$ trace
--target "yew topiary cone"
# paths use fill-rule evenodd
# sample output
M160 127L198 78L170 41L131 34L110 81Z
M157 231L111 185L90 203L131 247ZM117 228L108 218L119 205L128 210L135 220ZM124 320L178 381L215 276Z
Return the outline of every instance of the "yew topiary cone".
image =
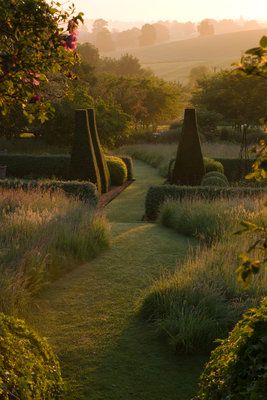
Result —
M80 109L75 111L75 128L73 144L71 156L70 171L71 178L75 180L85 181L89 181L93 183L97 186L99 192L101 193L101 180L96 158L93 144L92 139L90 134L88 118L87 114L87 110Z
M97 163L99 170L101 180L102 192L102 193L106 193L109 191L110 185L110 176L106 160L103 152L98 133L97 129L95 113L94 109L90 108L91 109L87 109L89 123L89 127L93 144Z
M172 184L193 186L200 185L202 179L205 173L205 169L198 130L197 124L196 113L195 109L186 109L185 111L183 128L179 144L175 163L171 181Z

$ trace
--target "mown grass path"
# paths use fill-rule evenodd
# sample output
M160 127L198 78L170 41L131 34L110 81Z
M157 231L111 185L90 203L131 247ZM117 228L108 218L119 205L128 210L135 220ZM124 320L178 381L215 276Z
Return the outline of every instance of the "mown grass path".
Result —
M126 400L130 399L147 400L189 400L194 391L203 360L196 357L177 356L163 343L155 337L152 327L138 320L135 315L136 305L141 292L145 288L166 269L171 270L186 254L190 244L186 238L153 224L140 222L144 209L144 197L149 185L161 182L156 170L136 161L135 170L137 180L105 209L112 224L112 241L111 248L89 264L80 267L53 284L39 296L36 306L29 312L27 319L42 335L46 336L54 348L61 362L64 377L68 387L65 400Z

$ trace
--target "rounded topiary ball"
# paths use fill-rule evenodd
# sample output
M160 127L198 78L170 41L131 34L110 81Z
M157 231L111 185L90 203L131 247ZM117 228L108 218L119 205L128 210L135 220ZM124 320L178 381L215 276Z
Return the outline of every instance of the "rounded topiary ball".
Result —
M221 179L226 182L227 185L229 185L229 182L227 178L224 174L217 171L211 171L204 175L203 179L202 181L212 177L213 178L217 178Z
M224 167L221 162L215 160L207 157L204 157L204 161L205 171L206 173L210 172L215 171L219 172L223 174L224 172Z
M201 186L212 186L221 187L225 187L229 186L229 182L224 179L220 177L216 177L212 176L210 177L206 177L204 176L201 183Z
M10 317L0 313L0 398L4 400L12 400L16 399L23 400L55 400L60 398L62 391L62 381L59 364L56 358L46 340L39 337L35 332L28 328L23 321Z
M228 338L222 341L220 345L212 352L211 357L205 368L200 380L200 388L195 400L266 400L267 385L267 298L265 298L260 307L248 311L230 334Z
M121 158L112 156L107 156L109 157L106 157L108 167L110 175L111 183L112 186L120 186L124 184L126 182L127 178L127 168L125 163Z

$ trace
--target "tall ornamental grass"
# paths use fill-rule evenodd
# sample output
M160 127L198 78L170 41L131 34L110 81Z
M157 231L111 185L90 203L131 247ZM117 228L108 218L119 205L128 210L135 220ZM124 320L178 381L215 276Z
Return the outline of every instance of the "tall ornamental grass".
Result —
M265 218L260 212L260 203L247 205L247 210L244 205L238 205L231 211L223 213L222 203L213 203L215 207L210 207L210 219L205 222L207 210L205 205L197 203L193 206L189 203L183 206L190 218L186 217L184 225L179 227L182 222L179 209L178 217L175 222L178 231L190 234L197 232L207 237L209 243L211 238L219 238L223 233L227 233L221 240L217 240L210 246L200 245L195 255L192 253L185 262L178 266L175 274L165 274L157 281L143 294L139 309L140 316L153 324L158 335L165 338L177 352L187 353L204 352L209 351L214 345L214 341L219 338L225 338L229 332L240 318L243 312L250 307L258 304L267 291L267 273L263 270L246 290L237 280L236 272L239 254L246 251L250 244L250 238L245 236L236 236L232 234L232 229L241 215L256 218ZM213 225L218 227L213 231ZM191 207L192 215L188 212ZM222 210L217 209L219 204Z
M264 218L262 214L262 201L252 202L249 200L218 200L211 203L201 200L202 199L191 201L189 200L180 202L176 201L167 201L161 208L158 222L164 226L172 229L178 233L191 237L197 238L209 246L216 241L221 240L227 235L231 234L237 229L241 220L258 220Z
M0 311L11 313L15 313L26 304L37 291L46 284L54 280L79 264L89 261L96 256L109 245L109 225L102 215L96 213L85 204L60 192L51 193L38 190L27 192L20 190L0 190Z

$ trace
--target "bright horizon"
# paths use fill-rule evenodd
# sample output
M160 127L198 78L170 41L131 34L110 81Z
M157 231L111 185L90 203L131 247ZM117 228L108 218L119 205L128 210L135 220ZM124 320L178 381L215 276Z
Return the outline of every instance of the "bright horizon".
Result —
M182 21L199 21L205 18L222 19L238 19L242 16L245 19L267 20L267 0L225 0L221 1L203 0L188 0L186 1L172 0L159 1L155 0L94 0L74 0L77 10L85 12L85 18L93 19L102 18L109 20L130 22L139 21L177 20Z

